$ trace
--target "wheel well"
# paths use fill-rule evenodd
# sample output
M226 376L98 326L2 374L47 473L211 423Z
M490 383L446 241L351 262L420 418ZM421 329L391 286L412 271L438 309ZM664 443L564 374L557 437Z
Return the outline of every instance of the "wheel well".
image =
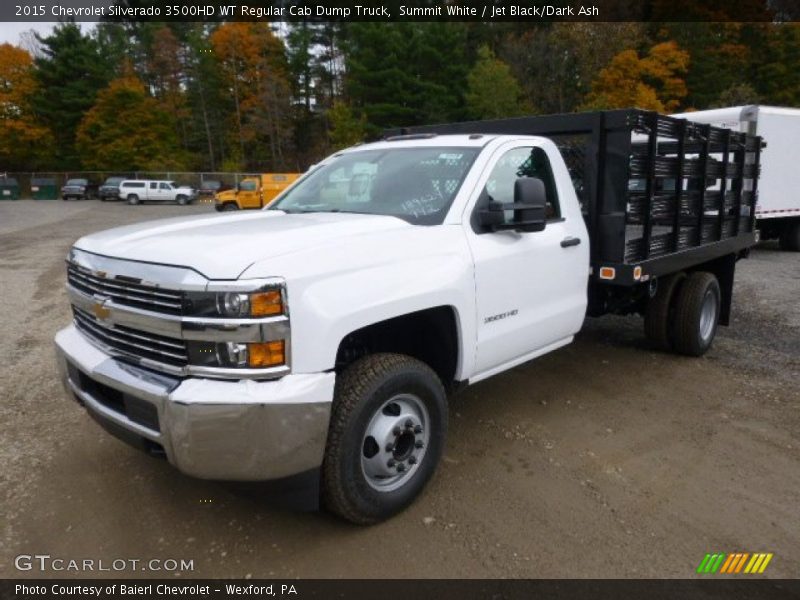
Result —
M447 305L411 313L379 322L355 331L344 337L340 344L337 352L335 370L339 373L350 364L363 356L378 352L389 352L409 355L427 364L437 373L446 388L451 388L455 382L455 376L458 360L458 333L455 310Z

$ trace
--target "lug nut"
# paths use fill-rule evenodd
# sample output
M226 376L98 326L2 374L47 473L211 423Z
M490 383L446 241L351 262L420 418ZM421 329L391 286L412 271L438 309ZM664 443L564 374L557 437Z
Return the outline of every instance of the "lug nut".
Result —
M422 440L417 440L415 443L415 447L418 448L418 449L423 448L424 444Z
M409 464L413 465L417 463L417 461L416 457L412 456L408 459Z
M390 443L387 443L385 450L387 452L392 452L394 449L394 444Z
M417 434L422 433L422 429L421 425L416 425L414 428L414 433L416 433Z
M395 426L393 429L393 433L395 436L399 436L402 432L401 428L399 426Z
M405 464L401 462L397 464L396 468L398 472L404 472L405 470Z
M393 459L389 459L387 463L387 466L391 468L391 467L395 466L395 462L397 462Z
M407 419L405 423L405 427L408 429L412 428L413 427L413 423L411 419Z

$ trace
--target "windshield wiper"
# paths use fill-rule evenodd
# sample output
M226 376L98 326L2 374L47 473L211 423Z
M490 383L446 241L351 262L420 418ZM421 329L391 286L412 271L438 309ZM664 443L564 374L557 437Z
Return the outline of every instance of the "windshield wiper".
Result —
M339 209L327 209L329 210L321 209L286 209L277 208L268 210L281 210L288 214L302 214L325 213L335 213L344 212Z

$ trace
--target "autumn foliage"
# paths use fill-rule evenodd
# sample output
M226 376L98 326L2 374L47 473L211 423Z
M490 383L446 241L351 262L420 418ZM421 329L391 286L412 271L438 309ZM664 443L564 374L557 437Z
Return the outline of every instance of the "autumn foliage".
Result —
M133 73L128 73L114 80L98 94L96 104L86 115L77 131L77 140L82 163L88 169L101 169L125 171L136 170L161 170L183 168L180 153L176 152L177 140L172 116L161 108L156 100L148 95L142 82Z
M585 104L586 108L612 108L635 107L662 112L675 112L688 92L684 78L689 66L689 54L679 48L675 42L670 41L654 45L643 58L634 50L625 50L614 56L609 65L600 71Z
M9 44L1 44L0 49L0 169L7 170L25 168L31 163L36 164L46 153L49 149L50 138L48 130L38 122L32 110L31 101L37 90L37 85L34 75L32 58L28 52Z
M28 35L25 49L0 44L0 172L42 170L230 170L258 172L303 170L337 148L380 136L385 128L476 119L632 107L671 112L753 103L800 107L800 24L786 20L760 21L761 0L653 0L642 5L657 22L468 23L464 22L300 22L277 25L264 22L129 22L102 22L84 31L74 23L59 23L49 35ZM758 22L709 22L724 16L749 16ZM782 14L794 4L788 0L772 0L769 5ZM670 22L671 14L697 16L694 22Z

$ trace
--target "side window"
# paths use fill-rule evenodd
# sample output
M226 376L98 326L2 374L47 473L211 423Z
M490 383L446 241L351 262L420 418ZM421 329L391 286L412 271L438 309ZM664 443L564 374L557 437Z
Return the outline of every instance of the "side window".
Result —
M485 191L494 201L502 203L512 203L514 198L514 184L517 179L523 177L535 177L542 180L545 187L547 200L546 213L548 219L557 219L561 217L556 185L549 160L544 150L538 147L522 147L507 151L496 163L485 186Z
M171 190L171 186L169 184L165 183L161 183L160 185L160 189L168 191Z
M150 182L149 187L152 190L156 190L158 186L157 182Z

